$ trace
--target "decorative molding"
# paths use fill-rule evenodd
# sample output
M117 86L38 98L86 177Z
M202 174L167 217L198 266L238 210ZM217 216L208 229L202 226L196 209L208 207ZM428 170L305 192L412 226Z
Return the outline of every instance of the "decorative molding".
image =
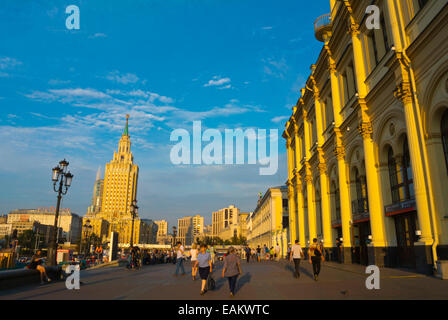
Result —
M372 125L370 121L362 121L358 126L358 130L361 135L364 139L368 139L372 137L373 130Z
M334 153L337 159L340 160L344 160L345 158L345 148L342 146L336 146L334 150Z
M394 91L394 97L398 100L402 102L404 104L411 103L412 101L412 92L411 87L409 82L401 82L396 88Z

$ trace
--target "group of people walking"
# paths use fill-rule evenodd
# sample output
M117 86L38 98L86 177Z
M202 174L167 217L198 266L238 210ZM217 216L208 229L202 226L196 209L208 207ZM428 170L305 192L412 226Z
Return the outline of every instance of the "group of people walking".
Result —
M209 283L214 281L211 275L214 268L214 252L213 247L209 248L206 244L201 244L198 251L196 243L195 245L194 243L189 253L191 258L192 276L193 281L197 279L198 272L201 280L201 287L200 294L203 295L207 292L210 286ZM230 294L231 298L235 295L236 289L237 277L242 274L240 259L236 253L235 248L230 247L224 258L224 264L222 270L222 277L228 279ZM185 259L186 255L184 248L180 242L177 243L176 260L176 269L175 276L179 275L179 271L182 271L182 275L186 275L183 263Z
M321 267L321 262L325 261L323 249L323 244L319 243L317 238L314 238L313 241L308 250L308 255L309 263L312 264L314 280L317 281L320 273ZM298 240L296 240L294 245L290 247L288 257L289 255L290 261L294 262L295 271L294 275L296 278L300 278L300 265L301 259L305 259L305 255L300 245Z
M247 245L244 249L246 260L248 263L252 260L251 259L258 262L267 261L280 261L282 255L281 250L281 249L278 243L277 243L275 247L268 248L265 244L263 247L257 246L257 248L251 248Z

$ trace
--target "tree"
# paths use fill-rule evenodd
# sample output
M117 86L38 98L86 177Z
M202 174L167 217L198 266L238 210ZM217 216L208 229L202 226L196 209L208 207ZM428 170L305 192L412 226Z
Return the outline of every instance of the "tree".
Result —
M18 236L18 243L22 248L26 248L31 249L34 247L36 239L36 235L34 231L32 230L24 230L23 233Z

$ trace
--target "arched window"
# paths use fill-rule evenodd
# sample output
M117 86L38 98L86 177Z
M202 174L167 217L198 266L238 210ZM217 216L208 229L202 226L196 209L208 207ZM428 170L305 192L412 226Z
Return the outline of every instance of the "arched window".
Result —
M392 197L392 201L393 203L400 202L400 196L398 182L397 169L393 151L392 148L389 148L388 153L388 167L389 171L390 185Z
M441 131L442 141L445 159L446 166L448 172L448 110L446 110L443 115L442 117L441 126Z
M403 181L404 196L404 200L414 199L415 195L413 183L413 176L410 156L409 151L408 141L406 137L403 146L403 165L402 169Z
M315 193L315 197L316 217L316 229L318 237L322 237L323 233L322 218L322 211L321 204L320 193L318 189L316 188Z
M413 176L411 163L408 144L407 137L403 144L403 156L401 165L397 164L394 157L393 150L390 148L388 152L388 162L390 181L391 190L393 203L414 199L415 195L413 183Z
M360 175L358 170L359 169L355 168L355 179L356 187L357 201L358 207L355 211L359 213L367 212L368 211L367 194L367 186L365 177Z
M340 194L338 186L333 181L334 195L334 199L336 218L337 220L341 220L341 213L340 198Z

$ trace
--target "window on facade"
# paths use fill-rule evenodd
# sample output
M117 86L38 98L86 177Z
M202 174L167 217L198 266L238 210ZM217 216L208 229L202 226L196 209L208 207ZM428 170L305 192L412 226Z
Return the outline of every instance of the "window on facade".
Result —
M403 154L402 163L400 164L395 161L394 155L392 150L390 147L388 154L388 162L390 181L391 190L393 203L414 199L415 193L414 194L413 177L412 170L407 139L405 139L403 146Z
M333 105L331 96L329 96L326 101L325 106L326 127L327 128L334 122Z
M448 110L446 110L443 115L442 117L441 126L441 132L443 148L446 166L448 172Z
M384 14L381 14L381 16L380 23L383 37L384 47L386 51L389 50L390 48L390 43L388 34L386 24L384 17ZM386 53L388 52L384 52Z
M368 45L370 60L371 65L371 69L372 69L377 65L379 60L378 55L378 48L377 41L375 35L375 33L372 29L372 31L368 33L367 37L368 41Z
M357 202L357 206L356 211L359 213L366 212L368 211L367 192L367 186L365 177L360 175L358 170L359 169L355 168L355 182L356 186Z
M314 145L317 141L317 131L316 126L315 115L313 120L312 120L310 125L311 129L312 145L311 147L315 146Z
M294 171L297 167L296 157L296 153L295 151L297 147L297 142L295 138L294 138L291 143L292 150L294 150L291 153L292 166L294 169Z
M410 156L408 143L407 139L406 139L403 146L403 168L402 168L404 195L405 193L405 200L413 199L415 198L415 194L413 182L413 175Z
M302 159L306 156L305 143L304 139L304 135L302 134L300 139L302 152L301 155Z
M333 184L335 192L334 195L334 201L335 209L336 219L339 220L341 219L341 212L340 199L340 195L339 188L338 188L335 183L334 186Z
M348 103L353 96L355 95L357 88L356 89L356 84L354 72L353 63L351 62L347 67L345 73L342 74L342 78L344 91L344 105Z

